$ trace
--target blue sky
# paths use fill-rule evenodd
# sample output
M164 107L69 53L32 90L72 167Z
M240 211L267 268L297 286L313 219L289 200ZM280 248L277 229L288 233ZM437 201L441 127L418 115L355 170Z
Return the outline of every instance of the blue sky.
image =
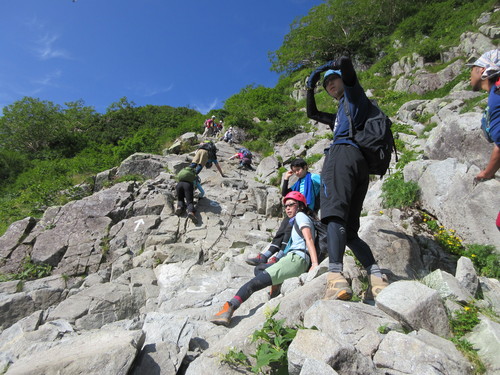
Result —
M252 1L220 0L1 0L0 5L0 108L28 96L51 101L57 104L83 99L86 104L103 113L109 105L125 96L139 106L150 104L156 105L187 106L205 113L214 108L221 108L225 100L250 83L273 88L279 76L270 70L268 52L279 48L294 19L305 16L313 6L321 4L323 0L256 0Z

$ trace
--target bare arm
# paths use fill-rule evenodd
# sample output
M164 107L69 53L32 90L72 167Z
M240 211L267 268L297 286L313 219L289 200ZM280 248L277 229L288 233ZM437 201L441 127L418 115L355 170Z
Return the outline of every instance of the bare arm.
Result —
M316 267L318 266L318 259L316 250L312 236L312 233L310 228L306 226L300 229L304 237L311 261L311 266L310 270L312 270Z
M220 166L219 163L214 164L216 165L216 167L220 173L222 177L225 177L225 175L224 175Z
M495 173L497 172L500 167L500 148L499 146L495 144L491 154L490 159L486 168L479 173L476 177L475 180L480 181L484 179L491 179L495 177Z

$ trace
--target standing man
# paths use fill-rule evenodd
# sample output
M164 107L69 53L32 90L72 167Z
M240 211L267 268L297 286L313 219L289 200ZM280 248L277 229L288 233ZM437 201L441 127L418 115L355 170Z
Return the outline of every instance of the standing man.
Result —
M346 244L351 249L368 273L369 277L369 285L364 300L373 300L388 284L375 260L369 245L357 236L360 225L359 219L369 182L368 164L356 143L349 136L349 120L345 111L346 105L351 115L353 126L358 129L363 127L372 106L357 78L351 59L346 56L317 68L307 80L307 116L312 119L330 125L334 135L333 142L326 155L321 175L321 219L327 226L329 269L325 299L334 299L349 300L352 296L352 289L343 275L343 258ZM323 85L328 94L339 102L337 115L318 111L314 95L314 88L325 70Z
M489 162L484 170L483 170L474 178L478 182L494 178L496 173L500 167L500 49L495 49L485 53L473 63L467 65L471 66L470 81L473 91L485 90L489 93L487 106L484 113L481 126L486 137L490 143L494 143Z

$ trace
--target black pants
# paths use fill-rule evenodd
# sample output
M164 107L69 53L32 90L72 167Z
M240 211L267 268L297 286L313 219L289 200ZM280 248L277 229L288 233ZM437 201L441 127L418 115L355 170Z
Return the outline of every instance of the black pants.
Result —
M259 290L263 289L272 285L272 281L271 277L264 269L255 267L254 272L256 276L241 287L235 295L241 299L241 304L248 299L253 293ZM269 265L262 265L265 266L271 266Z
M321 198L321 220L328 225L328 250L330 263L342 263L346 243L366 269L375 262L371 249L358 235L360 224L359 219L369 183L369 177L367 163L360 150L350 145L334 145L330 149L326 157L321 175L322 179Z
M177 206L179 208L185 208L187 205L187 212L194 212L193 196L194 194L194 187L193 183L182 181L176 185L177 199L178 199Z

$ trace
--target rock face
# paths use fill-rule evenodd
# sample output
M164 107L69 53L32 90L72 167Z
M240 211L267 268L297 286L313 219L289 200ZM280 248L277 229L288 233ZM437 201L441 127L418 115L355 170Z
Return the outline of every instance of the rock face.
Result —
M293 158L319 154L329 141L317 138L329 128L324 124L313 124L318 130L300 134L276 147L276 155L262 159L256 154L256 171L237 170L237 162L228 160L240 146L217 142L219 159L226 178L212 168L201 171L205 197L196 199L198 223L174 215L175 193L174 173L190 162L193 154L178 154L184 143L197 143L196 134L187 134L163 155L134 154L115 169L98 174L94 194L61 207L49 207L39 221L29 217L12 224L0 240L0 274L20 272L23 259L30 255L32 262L51 264L53 275L33 281L0 282L0 367L7 374L250 374L250 369L221 362L220 357L231 348L249 355L255 353L256 344L247 339L266 322L265 311L280 306L275 318L300 327L288 350L288 373L294 374L470 374L473 367L448 339L452 336L448 315L482 292L482 305L500 312L500 285L498 280L478 277L468 257L458 261L441 249L424 227L418 210L382 210L380 203L381 180L373 183L367 196L359 234L371 247L376 259L392 283L371 303L322 300L326 283L327 259L314 271L286 281L279 296L270 300L264 291L257 292L237 310L229 328L213 325L208 320L254 273L244 259L264 249L281 222L282 209L279 188L267 184L278 179L277 167L286 166ZM467 243L500 244L499 233L494 224L500 202L498 178L474 186L472 179L488 158L491 146L479 136L479 111L457 114L472 93L458 89L445 98L431 101L417 100L401 106L396 120L424 134L415 114L431 114L437 125L426 137L400 135L410 145L423 152L424 158L406 165L404 179L417 182L421 190L420 203L423 210L436 216L444 226L451 228ZM482 315L481 322L468 337L487 367L488 375L500 372L498 322ZM366 271L357 266L354 258L347 252L344 260L346 273L356 294L365 290ZM416 57L393 67L394 75L425 68L422 60ZM142 175L145 182L129 181L106 187L116 176ZM457 62L438 75L447 81L464 66ZM321 171L322 159L310 167L312 171ZM464 38L462 50L468 45Z

